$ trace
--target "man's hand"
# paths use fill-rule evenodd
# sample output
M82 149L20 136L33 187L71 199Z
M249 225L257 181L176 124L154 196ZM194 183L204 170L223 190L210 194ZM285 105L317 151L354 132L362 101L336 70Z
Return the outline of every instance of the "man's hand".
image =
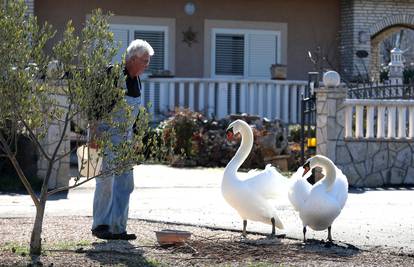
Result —
M99 149L99 146L95 140L92 140L88 143L88 147L90 148L97 149L95 150Z

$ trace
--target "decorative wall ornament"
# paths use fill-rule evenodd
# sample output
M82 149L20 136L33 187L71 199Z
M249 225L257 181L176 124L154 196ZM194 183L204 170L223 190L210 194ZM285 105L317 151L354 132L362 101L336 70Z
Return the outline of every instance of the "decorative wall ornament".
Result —
M183 36L183 42L187 43L187 44L190 48L193 42L197 43L197 32L194 32L191 27L190 25L189 27L186 31L182 32Z

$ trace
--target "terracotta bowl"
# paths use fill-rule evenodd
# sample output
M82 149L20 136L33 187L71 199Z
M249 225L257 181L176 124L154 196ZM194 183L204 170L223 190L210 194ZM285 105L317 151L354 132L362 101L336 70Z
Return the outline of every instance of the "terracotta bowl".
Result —
M190 238L192 232L177 230L168 229L164 229L160 231L155 231L156 236L157 240L160 245L178 245L183 244L186 240Z

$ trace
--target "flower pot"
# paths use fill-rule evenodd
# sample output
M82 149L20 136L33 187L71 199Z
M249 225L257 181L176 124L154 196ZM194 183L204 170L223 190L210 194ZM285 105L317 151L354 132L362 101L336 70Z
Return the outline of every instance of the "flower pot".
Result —
M169 245L180 245L184 244L187 239L191 237L191 232L178 230L164 229L164 230L155 232L158 243L162 246Z
M275 79L284 80L287 78L287 67L286 65L278 64L272 64L270 68L271 75L271 79Z

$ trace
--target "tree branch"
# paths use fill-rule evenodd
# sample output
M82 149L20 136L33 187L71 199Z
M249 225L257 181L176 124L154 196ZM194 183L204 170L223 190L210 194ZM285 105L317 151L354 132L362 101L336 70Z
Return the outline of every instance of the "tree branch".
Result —
M50 161L50 157L49 156L43 148L36 136L33 132L31 128L27 125L26 121L20 116L20 114L19 113L19 117L25 127L29 132L30 138L31 136L32 141L34 141L44 157L46 158L46 160Z
M46 193L49 196L59 192L69 190L77 187L96 178L100 177L105 176L112 173L116 170L122 168L123 168L135 165L133 164L124 164L126 165L115 167L117 168L110 169L105 172L103 172L98 175L92 176L94 177L89 177L83 181L79 183L75 182L75 184L70 186L66 186L54 189Z
M64 158L65 157L69 155L73 152L76 151L77 148L72 148L74 149L71 149L67 152L63 154L56 157L53 162L57 162Z

